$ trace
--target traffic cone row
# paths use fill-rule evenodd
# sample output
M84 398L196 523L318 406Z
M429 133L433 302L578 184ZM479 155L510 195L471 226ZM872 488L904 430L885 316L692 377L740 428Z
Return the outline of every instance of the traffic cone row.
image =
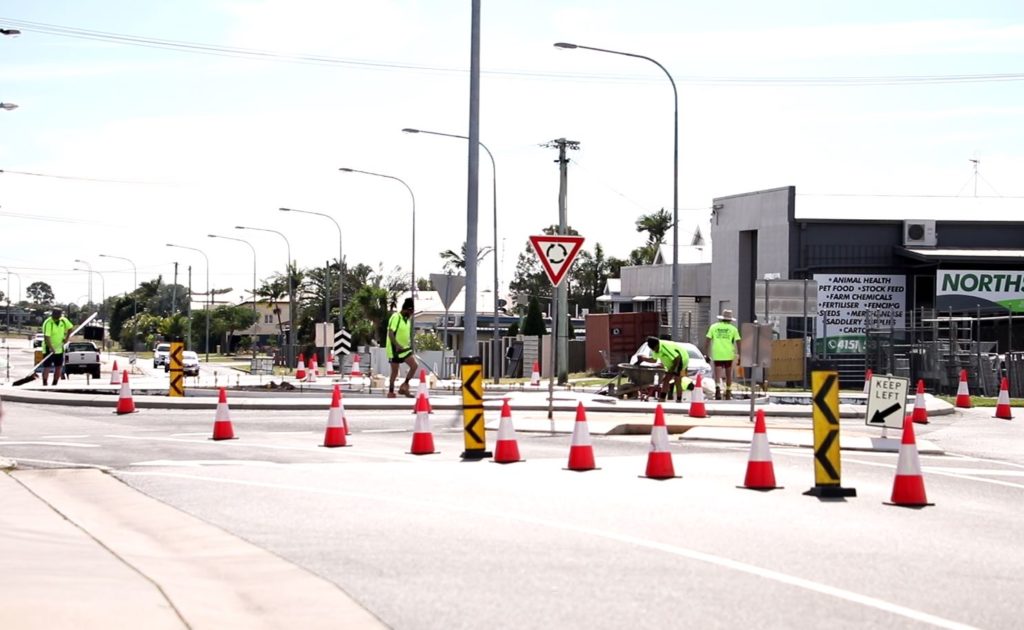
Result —
M116 409L116 413L119 415L134 413L136 410L129 383L129 375L127 370L123 370L122 373L121 387L118 401Z
M532 366L530 385L533 386L540 386L540 371L539 362L535 361Z
M911 417L905 417L897 467L891 498L891 504L900 506L919 507L930 505L927 501L913 427L914 421Z
M297 365L295 372L295 378L300 381L305 379L307 375L306 370L304 359L304 356L301 352L298 356L298 360Z
M514 428L511 417L511 412L508 398L505 398L502 406L497 439L493 459L494 463L514 463L523 461L520 457L517 441Z
M311 359L310 363L310 367L306 377L304 380L310 383L314 383L318 382L317 379L318 366L315 354Z
M651 432L651 443L644 477L655 479L670 479L676 477L671 454L669 447L667 427L665 422L662 404L657 404L655 411L655 416Z
M863 393L868 394L869 392L871 380L873 376L873 372L870 368L866 370L865 376L865 380L863 388Z
M351 369L350 374L350 379L362 378L363 376L360 369L360 355L357 353L353 355L353 360Z
M707 417L702 380L702 376L698 372L694 388L692 391L688 413L689 417L702 418Z
M325 368L325 376L334 376L335 374L333 366L334 360L333 353L328 352L327 361Z
M592 470L596 468L594 454L592 446L583 403L578 403L575 423L571 443L567 470L582 471Z
M1001 380L1000 390L998 396L995 417L999 419L1012 420L1012 414L1010 405L1008 381L1008 377L1003 377Z
M426 399L428 413L433 413L429 398L429 385L427 378L426 370L421 367L419 375L419 382L417 392L417 397L422 396Z
M436 452L434 448L433 435L431 430L429 404L425 395L418 395L415 408L416 416L410 453L416 455L432 454Z
M919 379L917 384L917 388L912 417L913 423L925 424L929 423L924 395L925 395L925 387L923 379Z
M955 402L955 407L960 408L971 408L972 406L968 386L967 370L961 369L956 399Z
M763 410L758 410L756 414L754 431L749 452L748 465L744 482L744 487L751 489L768 490L777 488L769 444L766 432L765 415Z
M113 385L117 385L122 382L122 378L118 368L117 360L115 359L112 366L110 379L109 383Z

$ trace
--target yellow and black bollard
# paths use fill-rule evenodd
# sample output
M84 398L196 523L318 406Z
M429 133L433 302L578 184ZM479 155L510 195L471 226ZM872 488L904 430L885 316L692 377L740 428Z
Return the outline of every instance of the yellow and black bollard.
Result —
M461 455L461 459L475 460L492 457L492 453L486 450L486 443L483 398L483 370L481 357L461 357L460 362L460 371L462 388L465 451Z

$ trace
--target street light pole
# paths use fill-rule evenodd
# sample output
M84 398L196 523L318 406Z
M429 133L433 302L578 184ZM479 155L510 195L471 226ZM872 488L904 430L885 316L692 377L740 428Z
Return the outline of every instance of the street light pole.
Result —
M415 196L412 190L406 182L400 178L385 174L343 167L338 171L353 173L358 173L380 177L397 181L402 184L406 188L410 195L412 203L412 211L411 222L412 226L411 261L411 278L410 295L415 297L417 288L415 267L416 259L415 253L416 245L416 207ZM410 342L414 355L416 346L415 341L416 334L415 323L415 309L410 318L411 337Z
M493 219L493 283L494 281L492 352L492 364L494 371L494 383L498 384L501 374L500 341L501 337L498 317L499 307L498 272L499 268L498 253L498 218L496 184L496 164L492 153L484 143L478 142L479 146L484 149L490 159L492 166L492 197ZM469 140L467 136L404 127L403 132L416 134L420 133L438 136Z
M205 343L205 350L206 362L209 363L210 327L210 311L209 307L212 299L210 292L210 282L209 284L210 270L209 259L205 252L197 248L172 244L168 243L166 246L171 247L185 249L200 253L204 257L206 264L206 312Z
M679 160L679 120L678 93L676 85L672 76L662 64L650 57L638 54L580 45L569 43L560 42L553 45L558 48L569 49L582 49L642 59L651 62L660 68L668 78L672 87L674 98L674 144L673 167L673 213L672 234L673 246L671 280L672 301L671 306L671 333L672 339L678 341L678 303L679 297L678 242L678 182Z
M4 338L5 343L10 331L10 306L11 302L10 297L10 282L11 272L7 267L1 266L0 267L5 270L7 278L6 301L6 324Z
M288 259L286 266L286 275L288 283L289 299L289 329L287 338L286 359L289 368L294 367L294 342L295 326L294 311L295 305L293 279L291 268L292 262L290 250L290 242L284 234L277 230L247 226L237 225L234 229L260 231L273 233L282 237L286 244L286 250Z
M91 305L92 301L92 269L91 264L86 261L80 259L76 259L73 261L87 265L89 273L88 278L88 301Z
M131 364L135 365L136 342L137 344L137 297L135 293L138 288L137 275L137 268L134 262L130 259L123 257L105 254L100 253L99 256L104 257L127 261L133 266L133 282L134 284L132 293L133 311L132 351L132 355Z
M285 212L293 212L324 217L333 222L337 229L339 238L339 285L338 290L339 310L337 318L338 332L343 329L343 295L344 273L343 256L342 231L339 223L331 216L327 214L319 212L286 208L283 207L278 210Z
M252 250L253 258L253 278L252 307L253 313L257 316L253 325L254 333L252 341L252 354L254 361L251 369L255 370L256 346L256 336L255 332L258 324L258 317L256 305L257 275L257 269L256 252L255 248L252 244L245 240L233 237L229 237L221 235L209 234L208 237L213 238L218 238L240 242L246 244Z

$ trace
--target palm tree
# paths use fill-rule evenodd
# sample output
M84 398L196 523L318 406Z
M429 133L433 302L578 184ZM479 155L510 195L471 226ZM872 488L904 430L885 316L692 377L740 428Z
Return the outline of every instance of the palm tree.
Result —
M464 241L460 249L460 253L456 253L451 249L440 252L440 257L445 260L444 269L447 272L453 272L466 269L466 244ZM486 246L478 249L476 261L478 265L488 253L493 250L493 246Z
M284 339L283 323L281 317L281 309L278 303L288 294L288 287L287 282L284 277L277 275L269 281L264 281L263 285L257 290L257 296L261 298L265 298L270 304L274 314L277 318L280 339Z
M653 263L658 251L665 240L665 236L673 226L672 215L663 208L657 212L640 216L636 221L636 232L647 232L648 236L647 243L642 247L633 251L649 263Z

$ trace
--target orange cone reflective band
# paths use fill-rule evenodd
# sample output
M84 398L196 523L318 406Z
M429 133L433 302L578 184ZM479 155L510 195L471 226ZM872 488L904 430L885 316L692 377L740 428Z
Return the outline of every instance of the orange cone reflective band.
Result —
M891 499L891 504L905 506L922 506L931 505L927 501L916 445L912 419L905 419L897 467Z
M1001 419L1011 420L1012 418L1008 387L1008 378L1004 377L1001 380L1001 384L996 406L995 417Z
M767 437L764 410L757 410L754 431L750 447L748 465L744 483L744 487L752 489L776 489L776 482L769 444Z
M512 420L509 402L507 398L503 402L496 445L493 458L493 461L497 463L514 463L522 461L520 457L517 440Z
M873 375L873 371L867 368L865 376L865 381L863 389L863 394L869 394L870 383Z
M925 393L925 388L923 379L919 379L917 385L917 389L912 416L913 423L927 424L929 423L924 395Z
M540 372L539 363L535 361L533 364L532 368L530 386L539 386L541 377Z
M117 360L114 360L112 367L110 380L110 384L115 385L122 383L122 378L118 368Z
M227 401L226 390L220 387L219 398L216 411L212 440L221 440L234 439L233 427L231 422L229 409Z
M335 385L332 396L323 445L325 447L342 447L347 446L346 433L343 418L343 413L340 404L341 395L339 385Z
M305 379L307 375L305 365L303 353L298 355L298 359L297 366L295 372L295 378L299 380Z
M120 415L136 412L129 383L129 375L127 370L123 370L122 373L121 387L118 401L116 409L116 413Z
M579 402L577 412L568 461L568 470L585 471L594 469L596 466L588 428L584 406Z
M655 411L655 417L652 427L650 448L644 477L656 479L669 479L675 477L673 462L669 446L667 427L665 422L662 404L657 404Z
M960 373L960 376L955 404L955 407L960 408L971 408L972 405L969 392L968 385L967 371L963 368Z
M691 397L688 414L690 417L701 418L707 417L702 380L702 376L698 373L694 388L691 392Z
M431 454L435 453L434 445L429 416L429 405L425 396L418 396L415 408L416 416L410 453L416 455Z

